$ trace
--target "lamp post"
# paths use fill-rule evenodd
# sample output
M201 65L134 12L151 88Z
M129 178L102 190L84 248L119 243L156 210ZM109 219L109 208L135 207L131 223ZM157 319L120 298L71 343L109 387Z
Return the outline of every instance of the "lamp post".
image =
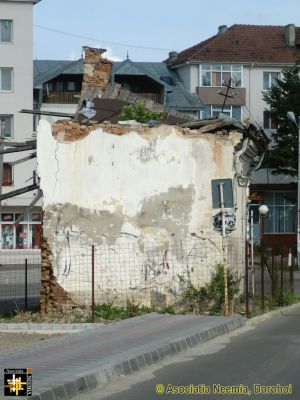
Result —
M265 216L268 212L269 211L267 206L265 205L261 205L258 210L261 218L261 237L260 244L261 264L261 302L262 312L264 312L264 263L263 246L263 242L264 224L264 220Z
M300 264L300 117L298 117L298 123L295 116L295 115L292 111L288 111L290 112L287 112L287 117L294 125L297 128L298 132L298 173L297 194L297 268L299 268Z

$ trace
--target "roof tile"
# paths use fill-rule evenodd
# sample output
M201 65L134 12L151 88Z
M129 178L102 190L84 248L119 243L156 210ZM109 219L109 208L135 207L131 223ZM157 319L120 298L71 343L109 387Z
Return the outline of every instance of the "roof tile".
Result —
M296 47L290 47L286 44L285 37L285 26L279 26L241 25L231 25L223 35L216 35L179 53L176 61L168 64L174 66L188 61L193 62L252 62L265 63L292 64L300 59L300 27L296 27Z

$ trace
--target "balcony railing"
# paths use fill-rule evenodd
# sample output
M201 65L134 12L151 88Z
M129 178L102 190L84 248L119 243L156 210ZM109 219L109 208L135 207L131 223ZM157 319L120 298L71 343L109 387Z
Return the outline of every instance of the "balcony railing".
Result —
M140 96L141 96L147 99L152 100L158 103L163 104L162 97L163 96L159 93L135 93L138 94Z
M54 91L50 91L49 94L45 100L45 103L49 103L66 104L77 104L79 100L80 92L73 92L75 91L70 92L64 91L58 92Z

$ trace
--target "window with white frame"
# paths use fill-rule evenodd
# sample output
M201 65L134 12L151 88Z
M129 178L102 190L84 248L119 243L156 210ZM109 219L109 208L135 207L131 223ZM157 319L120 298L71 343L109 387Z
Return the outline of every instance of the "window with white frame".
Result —
M1 233L1 249L17 249L21 250L32 249L39 249L41 242L41 214L37 212L31 212L33 213L26 214L23 220L19 224L15 226L14 223L20 215L19 213L1 213L1 223L0 227Z
M281 78L280 77L280 73L278 72L263 72L263 90L267 90L271 88L272 86L276 86L277 84L277 79Z
M213 105L210 105L203 107L200 112L200 117L201 119L205 119L214 117L218 117L218 116L222 111L222 106ZM223 111L223 113L231 118L238 120L241 120L241 106L224 106Z
M266 192L264 198L264 202L268 207L269 211L265 218L266 220L264 225L265 233L292 233L296 232L296 192Z
M0 67L0 91L12 91L13 83L12 85L13 75L13 69L11 68L4 67Z
M2 138L12 138L13 136L13 116L11 115L1 115L0 113L0 134Z
M232 79L231 84L234 87L242 87L242 65L220 64L201 64L201 86L219 87L223 86L228 85L230 79Z
M10 20L0 19L0 43L11 43L12 41L12 20Z

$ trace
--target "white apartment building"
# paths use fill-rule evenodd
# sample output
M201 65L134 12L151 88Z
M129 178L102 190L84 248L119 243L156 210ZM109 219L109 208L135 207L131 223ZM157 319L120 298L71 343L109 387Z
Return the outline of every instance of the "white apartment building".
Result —
M293 65L300 57L300 28L290 24L286 26L236 25L229 27L224 25L219 27L217 34L179 53L171 52L167 61L169 67L177 71L190 93L197 93L203 106L198 111L198 118L216 117L222 109L224 99L229 81L234 88L229 90L223 112L229 116L245 122L249 121L264 129L268 132L276 128L269 117L267 111L268 107L263 98L263 93L272 85L276 84L276 78L280 78L283 67ZM255 176L254 181L251 186L253 202L252 206L255 212L255 226L256 236L263 235L265 241L271 244L291 246L296 242L296 192L293 178L285 176L274 176L267 170L260 170ZM261 228L258 223L258 205L263 202L269 206L269 212L266 220L264 232L259 232Z
M33 85L33 71L32 67L33 51L33 6L41 0L0 0L0 114L2 138L8 147L7 142L23 142L32 138L33 132L33 115L18 113L22 109L33 109L33 103L32 91ZM17 218L32 201L37 194L35 190L15 197L3 200L1 204L1 249L24 250L40 248L41 217L38 203L15 228L14 222ZM36 168L36 158L14 165L9 164L32 153L32 151L4 154L4 160L2 194L32 184L33 172Z

